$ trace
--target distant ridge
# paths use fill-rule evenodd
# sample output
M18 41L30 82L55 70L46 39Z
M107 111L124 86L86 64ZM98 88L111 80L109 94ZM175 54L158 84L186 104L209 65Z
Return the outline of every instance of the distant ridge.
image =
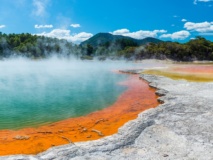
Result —
M113 35L109 33L99 33L97 34L85 41L80 44L82 46L89 44L90 45L94 47L96 47L100 45L104 45L106 43L111 43L116 41L117 40L123 39L130 40L138 44L139 45L143 45L149 43L157 43L164 42L160 40L155 38L149 37L142 39L135 39L130 37L119 35Z

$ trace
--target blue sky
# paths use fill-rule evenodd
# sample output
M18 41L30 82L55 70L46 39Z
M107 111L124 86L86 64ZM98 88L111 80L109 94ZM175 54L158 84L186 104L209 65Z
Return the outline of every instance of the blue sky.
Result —
M0 32L7 33L29 33L67 39L75 43L79 43L100 32L108 32L117 35L122 35L140 39L147 37L153 37L165 40L184 42L194 38L196 36L202 36L212 41L213 41L213 0L142 0L0 0Z

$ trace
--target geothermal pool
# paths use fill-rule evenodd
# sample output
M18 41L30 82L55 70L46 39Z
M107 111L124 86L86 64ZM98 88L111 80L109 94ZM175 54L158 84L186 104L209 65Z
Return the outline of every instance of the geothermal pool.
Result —
M163 64L155 61L145 61L137 63L116 61L107 61L103 62L89 61L82 61L59 59L54 58L47 60L31 60L20 59L4 61L0 61L0 151L0 155L23 154L36 154L44 151L51 147L69 143L67 138L74 142L93 140L116 133L120 127L130 120L135 119L139 113L147 109L156 107L158 104L154 89L150 88L146 82L139 79L139 75L118 74L118 69L142 69L163 66ZM99 130L102 134L97 134L94 130Z
M0 61L0 129L19 129L29 127L35 127L73 117L81 116L104 108L113 104L121 93L125 91L126 87L118 84L119 82L124 81L127 77L127 75L113 73L113 70L143 67L151 66L153 63L142 64L118 62L94 62L59 59L53 59L55 58L47 60L39 60L35 61L23 59L17 59Z
M45 61L10 60L12 61L0 61L0 129L18 129L26 127L36 126L57 121L68 118L81 116L104 108L112 104L121 93L125 90L125 86L118 85L118 82L125 79L127 75L119 75L112 72L110 66L105 66L104 64L88 62L80 62L53 60Z

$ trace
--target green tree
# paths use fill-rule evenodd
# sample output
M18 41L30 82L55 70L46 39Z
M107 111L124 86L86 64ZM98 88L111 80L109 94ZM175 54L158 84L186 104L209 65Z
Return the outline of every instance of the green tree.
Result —
M93 53L94 49L91 45L87 44L86 49L86 55L91 56Z

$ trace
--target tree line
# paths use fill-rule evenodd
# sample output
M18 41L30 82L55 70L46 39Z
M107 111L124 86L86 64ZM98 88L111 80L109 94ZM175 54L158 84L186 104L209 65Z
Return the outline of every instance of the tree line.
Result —
M122 58L132 60L153 59L159 59L163 60L165 59L169 59L177 61L185 61L206 60L213 60L213 42L209 41L202 37L199 36L194 39L193 39L186 43L171 42L167 42L153 43L151 42L144 45L139 45L133 42L128 42L125 40L120 40L113 43L112 44L108 43L105 44L92 49L94 55L98 56L102 55L111 56L124 57Z
M205 39L205 38L199 36L194 39L193 39L188 42L183 44L176 42L165 42L157 44L154 44L152 43L148 45L136 55L139 56L136 58L149 58L153 57L159 59L164 59L166 58L178 61L185 61L204 60L213 60L213 42L210 41Z
M169 59L177 61L183 61L206 60L213 60L213 42L209 41L204 38L199 36L193 39L186 43L171 42L149 43L140 45L130 39L119 39L115 41L108 41L104 43L97 46L93 46L89 44L83 45L77 45L67 41L68 40L60 40L56 38L52 38L48 37L33 35L28 33L16 34L4 34L0 32L0 59L3 58L21 56L34 59L39 58L45 58L53 55L62 56L74 56L83 59L92 59L97 56L100 60L104 60L105 58L118 59L123 58L129 60L138 60L154 58L157 59Z
M41 36L33 35L28 33L16 34L4 34L0 32L0 58L16 57L19 56L30 58L45 58L54 54L57 55L65 56L74 55L76 56L81 53L81 52L78 46L65 40L60 40L56 38L52 38Z

